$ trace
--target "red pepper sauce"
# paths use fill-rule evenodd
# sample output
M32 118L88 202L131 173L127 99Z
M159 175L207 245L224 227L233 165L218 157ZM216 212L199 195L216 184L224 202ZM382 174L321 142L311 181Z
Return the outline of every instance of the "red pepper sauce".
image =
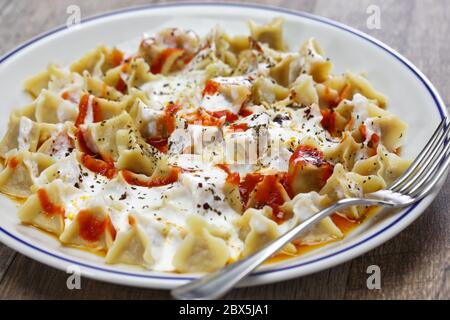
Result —
M122 78L123 77L119 76L118 80L115 86L115 89L123 94L125 93L127 88L127 84L125 82Z
M97 100L97 99L94 98L92 103L93 121L94 123L101 122L102 120L102 115L100 106Z
M79 112L75 122L75 126L78 127L82 124L83 124L87 115L88 110L89 98L89 94L86 94L82 96L79 103Z
M254 193L253 198L255 202L252 206L256 209L260 209L266 206L270 206L272 209L273 220L278 223L284 222L284 215L279 207L282 206L285 200L279 187L283 188L278 184L280 178L276 175L267 175L263 177L261 182L257 184L254 188Z
M208 114L216 118L220 118L225 117L227 122L233 122L237 120L238 119L238 115L232 113L231 111L227 110L220 110L222 111L211 112L207 111ZM202 93L202 96L209 95L213 95L219 92L219 90L220 84L217 82L213 80L209 79L210 80L206 80L204 89Z
M369 218L378 212L379 208L372 206L366 212L363 220L351 220L336 213L332 214L330 217L337 227L341 230L345 237L346 236L360 225L364 222L363 221ZM268 263L267 264L286 260L293 257L297 257L323 247L332 242L339 241L338 239L334 240L331 240L327 242L316 244L296 244L297 253L290 254L280 253L269 259L264 263Z
M82 124L84 124L85 120L86 119L89 107L89 101L90 97L89 94L86 94L81 97L79 104L79 112L75 122L75 126L78 127ZM98 102L94 97L92 100L92 104L93 122L98 122L102 121L102 116L100 106Z
M64 208L61 206L54 204L51 200L46 190L42 188L37 191L37 196L40 202L42 209L46 215L50 216L59 215L64 216L65 212Z
M115 47L112 51L111 55L112 61L113 66L116 67L122 64L124 57L124 56L123 52L122 52L116 48Z
M337 102L336 106L342 101L347 98L348 94L350 93L351 85L348 83L346 83L346 84L342 90L341 91L339 95L339 100Z
M248 124L246 123L242 123L238 124L235 124L230 126L230 129L235 132L242 132L247 130L248 128Z
M361 123L358 129L359 129L359 131L363 139L365 140L367 136L367 132L366 127L364 124L365 123Z
M238 119L238 115L235 114L228 110L220 110L222 111L211 112L207 111L207 113L214 117L219 119L223 117L225 117L226 122L231 123L237 120Z
M247 209L250 195L255 190L254 198L255 203L251 206L256 209L260 209L267 205L271 207L273 211L273 219L278 223L283 222L283 212L281 212L279 208L284 202L284 198L282 194L283 190L275 187L276 186L283 188L283 186L278 184L283 177L279 174L271 175L262 175L258 173L250 173L246 175L242 181L240 181L239 173L232 172L226 164L220 164L216 165L228 174L227 181L234 184L239 185L240 197L245 209Z
M287 193L290 198L293 198L294 196L291 191L291 189L288 183L288 173L286 172L281 172L277 174L280 183L283 187Z
M209 95L213 95L217 93L219 89L220 84L212 80L206 80L204 89L202 93L202 96Z
M82 131L80 130L82 129L78 129L75 134L79 149L85 154L94 155L95 153L91 151L86 142Z
M14 156L10 157L7 161L7 167L8 167L12 169L14 169L18 166L19 162L19 160L15 157Z
M164 115L158 120L157 125L157 131L159 135L152 137L148 137L145 141L165 154L168 150L168 137L172 134L176 127L176 119L175 114L182 108L181 105L173 103L168 103L164 111Z
M289 162L289 166L295 165L297 162L308 163L318 167L326 163L324 157L323 152L314 147L306 145L299 145L291 156Z
M79 105L79 112L75 124L77 128L75 135L78 145L82 152L90 155L94 155L94 153L88 146L85 140L82 130L79 128L81 124L84 124L88 112L89 106L89 98L90 98L89 94L86 94L81 97ZM91 104L92 109L93 121L94 123L102 121L102 114L100 106L98 101L94 97L92 100L92 106Z
M108 217L106 219L106 227L105 227L108 232L111 236L112 240L115 240L116 238L117 232L111 220L108 215Z
M166 134L167 137L171 135L175 129L176 127L176 119L175 114L182 108L180 104L169 103L165 108L164 116L162 120L161 121L161 125L159 126L163 126L165 128Z
M329 133L334 133L336 129L336 125L335 124L336 120L336 116L334 110L332 109L330 110L324 109L321 110L322 117L321 124L325 130L326 129Z
M182 117L190 124L198 124L204 126L215 126L219 127L222 126L223 122L222 120L207 112L200 108L197 109L197 110L191 113L183 115Z
M264 178L261 174L255 173L248 173L240 183L239 185L239 189L242 202L244 205L244 207L246 207L251 193L254 189L257 184Z
M293 197L293 192L291 187L297 174L298 170L301 170L304 166L308 165L312 165L319 168L322 168L320 179L320 186L323 187L328 179L333 173L333 165L327 162L324 158L323 152L314 147L305 145L299 145L291 156L289 162L289 170L286 179L287 190L290 196Z
M331 218L333 222L342 232L342 233L346 234L352 230L358 225L360 224L360 222L355 220L351 220L336 213L335 213L331 215Z
M233 172L232 172L227 164L217 164L216 166L221 169L227 173L227 177L226 182L236 185L239 185L240 181L240 177L239 173Z
M351 85L347 83L339 93L337 96L335 96L331 95L331 91L329 87L327 86L325 87L324 98L325 102L331 107L334 108L339 105L340 102L344 100L347 96L351 88Z
M380 138L377 133L373 133L368 142L367 145L369 148L369 154L372 156L376 154L377 153L377 149L379 142ZM366 127L364 123L363 123L359 126L359 130L364 141L365 140L367 139L367 131Z
M85 167L94 172L101 175L111 179L115 176L117 171L116 170L114 166L114 162L112 161L106 161L99 159L87 154L83 154L81 157L81 162Z
M278 253L265 261L264 264L270 264L278 262L284 261L291 258L301 256L305 254L320 248L324 246L330 242L326 242L324 243L314 244L308 245L310 244L304 244L296 245L296 252L294 253Z
M79 225L79 234L81 238L87 241L92 242L96 242L100 240L104 233L106 228L107 223L106 219L100 219L87 209L86 210L82 210L77 214L76 220Z
M134 216L130 215L128 217L128 221L130 226L135 226L136 224L136 218Z
M64 91L61 95L61 96L64 100L68 100L70 96L68 91Z
M137 175L130 171L125 169L121 170L123 178L128 184L133 185L144 187L157 187L166 185L177 182L182 169L175 167L171 167L170 171L167 175L151 179L152 180L140 180Z
M378 145L380 139L378 135L379 134L373 133L371 139L368 143L368 146L371 148L376 149Z
M148 137L145 141L165 154L168 150L168 137L172 134L176 127L176 119L175 114L181 109L181 105L172 103L170 103L165 107L164 114L158 121L156 126L157 128L158 135L154 137Z
M158 74L162 72L162 69L167 60L172 54L177 53L183 53L184 51L183 49L175 48L168 48L164 50L153 60L151 65L151 69L150 69L153 74Z
M249 110L251 109L245 108L241 108L239 112L239 114L241 117L245 117L249 116L253 114L253 111Z
M148 138L147 137L146 142L154 147L160 151L160 152L167 153L168 149L168 138L158 137L151 137L153 138Z

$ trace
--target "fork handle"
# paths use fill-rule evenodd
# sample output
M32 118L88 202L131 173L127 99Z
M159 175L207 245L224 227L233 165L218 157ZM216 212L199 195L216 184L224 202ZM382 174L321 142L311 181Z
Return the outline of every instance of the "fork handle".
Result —
M261 249L251 255L228 266L214 273L204 276L189 283L173 289L171 293L176 299L194 299L198 300L219 298L233 288L238 282L266 260L290 242L299 236L309 228L318 222L340 209L353 205L366 205L372 202L380 203L376 200L352 198L347 198L339 201L331 206L324 209L298 225L283 235L268 244Z

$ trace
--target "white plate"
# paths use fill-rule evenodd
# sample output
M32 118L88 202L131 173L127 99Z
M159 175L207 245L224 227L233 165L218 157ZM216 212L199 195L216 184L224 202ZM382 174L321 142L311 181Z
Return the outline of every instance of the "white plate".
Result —
M276 15L285 18L285 37L291 49L295 49L307 38L314 36L335 64L335 72L352 71L367 71L370 80L375 86L389 97L389 110L400 116L409 125L407 145L403 148L403 156L413 158L424 145L439 122L447 113L441 98L427 78L409 62L386 45L360 32L333 21L304 13L275 8L252 5L220 4L191 4L173 4L125 9L87 19L75 28L58 28L31 40L6 55L0 59L0 84L3 115L0 120L0 134L3 135L6 129L8 114L15 108L27 104L31 100L20 89L24 79L44 69L50 61L64 66L77 59L100 43L111 45L119 44L138 37L144 32L152 32L164 26L188 27L203 35L218 22L230 33L247 33L246 20L251 19L263 24ZM164 274L121 265L106 265L102 258L86 252L61 246L57 240L32 228L22 226L16 215L17 205L6 197L0 196L0 240L10 247L36 260L62 270L75 266L81 268L82 275L99 280L134 286L157 288L171 288L193 279L191 275ZM252 285L273 282L306 275L344 262L366 252L392 238L418 217L437 195L437 191L412 208L400 212L379 215L368 221L342 241L297 258L262 267L241 285Z

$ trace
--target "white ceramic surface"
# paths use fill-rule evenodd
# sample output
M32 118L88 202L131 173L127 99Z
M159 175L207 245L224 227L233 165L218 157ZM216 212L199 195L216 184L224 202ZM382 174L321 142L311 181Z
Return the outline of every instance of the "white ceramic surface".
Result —
M0 121L0 136L5 133L9 112L30 102L30 98L22 91L22 83L29 76L43 70L50 61L64 66L80 57L100 43L111 45L122 44L122 48L135 43L143 32L151 33L165 26L172 26L190 28L203 35L217 23L233 34L247 32L246 20L252 19L260 23L266 22L273 17L280 16L285 19L285 37L291 49L297 49L302 42L312 36L318 39L327 56L336 64L334 72L353 71L366 71L371 82L389 97L388 109L401 117L409 125L407 144L403 149L403 157L413 158L426 142L443 116L447 114L444 104L431 83L409 62L384 44L360 32L333 21L303 13L276 8L250 5L212 4L173 4L126 9L86 19L80 25L71 28L61 27L33 39L9 53L0 59L0 79L2 110ZM190 279L194 276L158 273L123 265L106 265L101 257L82 251L62 246L57 240L32 228L21 225L16 215L17 204L1 194L0 199L0 241L12 248L34 259L64 271L71 265L81 268L82 275L99 280L134 286L158 288L172 288ZM261 267L241 285L252 285L273 282L306 275L344 262L366 252L390 239L404 229L421 214L437 194L438 189L434 194L412 208L395 213L382 213L369 220L342 241L329 245L300 257Z

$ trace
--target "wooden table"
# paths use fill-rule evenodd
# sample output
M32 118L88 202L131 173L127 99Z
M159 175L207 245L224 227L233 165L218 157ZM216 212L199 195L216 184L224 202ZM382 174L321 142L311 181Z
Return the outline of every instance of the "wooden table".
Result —
M429 299L450 299L450 267L449 263L450 235L450 205L448 201L450 194L448 180L439 196L421 217L393 240L358 258L336 267L304 278L264 286L234 290L225 298L236 299ZM366 0L362 1L320 0L270 0L260 2L309 12L337 20L366 32L383 41L407 57L428 76L440 92L447 105L450 101L450 25L448 21L450 14L450 1L432 0ZM67 290L66 285L67 274L34 261L0 244L0 299L71 299L75 298L88 299L169 299L168 291L138 289L108 284L83 278L81 290ZM29 38L56 26L64 24L67 18L66 9L71 3L80 6L83 17L131 5L147 4L154 1L111 0L105 1L79 0L53 0L41 1L19 0L0 0L0 56ZM373 264L380 266L382 277L382 290L368 290L366 286L366 267ZM381 10L381 29L369 30L366 22L368 17L367 8L371 5L377 5Z

